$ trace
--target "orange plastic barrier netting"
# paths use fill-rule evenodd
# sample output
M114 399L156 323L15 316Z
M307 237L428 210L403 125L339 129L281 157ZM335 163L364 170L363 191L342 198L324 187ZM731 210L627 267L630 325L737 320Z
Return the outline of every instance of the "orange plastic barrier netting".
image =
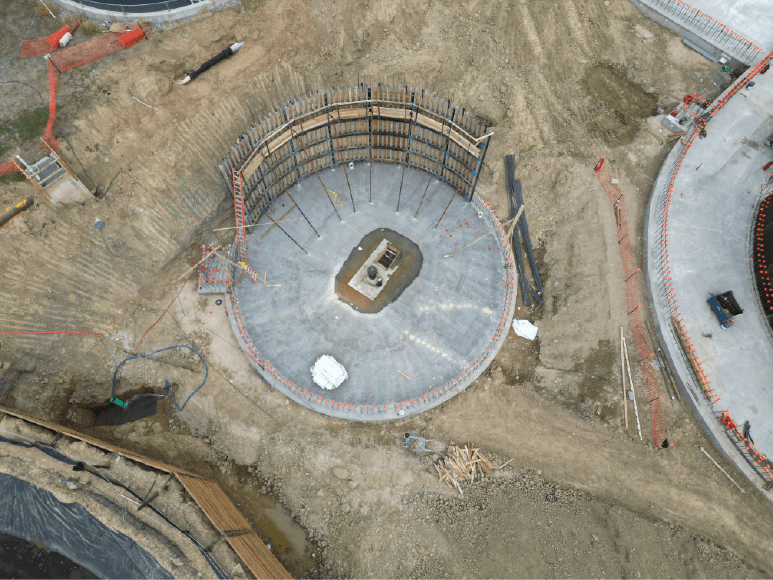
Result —
M106 55L111 54L130 46L150 36L148 32L139 27L129 30L127 25L123 30L115 32L109 32L79 44L52 54L48 59L49 91L49 117L45 132L42 138L51 149L59 151L57 142L52 132L56 114L56 90L60 81L61 73Z
M0 164L0 176L6 175L10 175L16 173L21 173L21 169L19 168L17 164L10 160Z
M92 61L98 58L118 51L131 44L125 45L127 34L136 36L135 42L149 36L140 27L129 31L108 32L99 36L51 55L50 60L60 73Z
M59 151L58 143L52 133L56 115L56 89L60 80L60 74L49 58L47 65L49 81L49 115L45 132L41 139L54 151Z
M655 373L651 363L652 354L646 339L646 334L642 323L638 293L637 276L639 269L636 264L631 247L624 204L624 193L617 184L613 183L611 174L603 157L595 169L601 184L614 206L617 229L618 241L626 279L626 299L630 325L635 339L636 351L641 368L652 424L653 442L657 448L662 448L667 437L661 405L661 398Z
M30 39L23 42L19 53L20 57L24 57L41 56L53 52L59 46L59 42L66 33L73 33L81 21L77 21L73 26L65 25L57 31L49 36L41 39Z

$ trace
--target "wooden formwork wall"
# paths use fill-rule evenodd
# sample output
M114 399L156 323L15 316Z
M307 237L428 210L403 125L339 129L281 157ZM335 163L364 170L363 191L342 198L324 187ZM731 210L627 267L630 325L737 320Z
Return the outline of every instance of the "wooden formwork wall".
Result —
M225 181L231 183L231 169L239 170L244 178L245 212L253 221L286 189L317 171L344 163L363 161L389 162L408 165L427 172L448 183L467 199L472 198L491 135L485 125L466 110L432 93L407 87L362 84L343 88L332 88L293 100L271 113L239 137L220 165Z

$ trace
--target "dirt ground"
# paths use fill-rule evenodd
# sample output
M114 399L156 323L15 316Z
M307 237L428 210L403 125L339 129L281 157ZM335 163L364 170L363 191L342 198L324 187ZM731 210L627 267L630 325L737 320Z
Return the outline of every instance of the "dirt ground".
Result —
M623 271L617 244L614 212L592 169L603 154L624 189L633 249L640 261L644 208L667 148L648 134L643 123L659 107L669 110L688 92L714 97L731 81L717 66L685 48L675 35L642 16L627 0L494 1L246 0L234 7L157 30L153 39L62 75L59 96L83 85L59 104L56 133L66 158L88 187L108 190L104 196L77 207L53 206L45 201L2 229L0 330L77 330L110 333L107 341L84 335L0 336L0 360L12 363L0 376L0 402L218 480L295 577L770 577L773 573L771 505L715 452L679 397L663 405L671 450L656 451L649 442L650 418L643 411L644 440L624 425L619 356L620 327L629 338ZM534 344L511 335L487 372L471 387L445 404L419 416L381 425L331 420L294 405L259 379L238 347L216 296L198 297L194 280L174 283L189 268L203 242L228 241L229 233L210 230L232 225L231 208L215 164L246 125L283 100L324 86L356 84L358 78L422 86L465 104L490 123L495 134L480 188L500 216L507 212L502 156L513 151L545 288L544 305L515 311L540 327ZM117 427L97 426L93 408L106 404L116 364L133 354L176 344L192 346L208 360L209 380L179 413L167 397L154 416ZM148 389L161 393L168 378L179 403L204 380L200 361L179 349L128 363L121 371L117 392L123 399ZM476 443L498 465L514 460L481 483L463 484L464 498L439 482L433 464L450 444ZM33 9L28 3L3 0L2 60L11 55L28 29ZM0 125L11 130L22 115L40 106L31 88L0 83ZM0 81L21 80L47 94L43 59L16 59L0 71ZM245 41L240 52L183 88L173 82L230 43ZM6 178L0 186L0 204L9 205L33 193L29 185ZM0 142L2 154L35 155L34 139L16 134ZM186 179L212 199L200 217L186 203L182 182ZM429 453L415 455L401 445L406 432L430 438ZM698 450L704 446L746 490L741 494ZM45 37L60 24L37 16L29 37ZM98 234L92 227L96 216L108 225Z

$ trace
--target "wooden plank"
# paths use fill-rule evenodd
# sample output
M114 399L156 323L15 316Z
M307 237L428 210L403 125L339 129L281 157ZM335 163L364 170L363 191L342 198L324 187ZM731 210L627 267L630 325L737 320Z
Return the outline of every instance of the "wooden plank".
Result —
M379 116L395 119L404 120L410 118L410 110L403 108L391 108L385 107L383 108L379 108Z
M370 110L365 107L360 107L327 112L323 115L302 122L305 128L307 123L315 123L329 115L339 120L370 116L370 111L375 110L375 116L399 119L410 119L410 109L401 107L390 107L381 105L409 105L407 103L375 98L371 101L363 100L345 101L335 102L340 105L356 105L370 103ZM452 121L445 129L444 133L458 144L476 157L480 155L480 149L472 144L476 142L474 136L460 125ZM437 131L441 131L444 126L440 123L418 112L417 117L423 118L420 123ZM277 123L274 132L278 132L296 122L301 122L300 118L293 118L284 123ZM417 105L417 109L430 114L439 115L445 114ZM322 112L322 107L298 116L303 117ZM283 132L282 142L269 150L273 151L287 140L288 136ZM252 164L252 158L247 158L242 173L246 173L246 164ZM261 143L259 148L265 146ZM457 130L451 129L455 126ZM314 124L313 127L319 126Z
M306 131L321 127L325 125L329 120L328 114L325 114L299 123L303 130Z
M278 149L283 145L289 141L293 136L292 128L287 130L282 133L281 132L276 139L268 143L268 149L271 154Z
M65 427L52 423L38 419L26 414L6 407L0 406L0 412L9 415L54 431L58 431L72 438L82 441L99 448L112 452L129 459L168 473L175 473L179 472L190 476L199 477L192 473L148 458L121 448L114 446L94 438Z
M249 180L263 162L265 158L262 153L257 153L246 165L242 174L245 180Z
M51 199L50 195L43 188L34 178L27 178L28 180L38 191L40 193L47 199L50 201ZM25 176L26 178L26 173Z
M347 109L331 112L331 116L336 115L338 120L349 120L361 118L369 116L368 109L364 107L359 107L357 108Z
M186 490L201 508L219 532L225 536L227 541L255 577L259 579L270 578L292 578L289 574L256 534L248 533L232 536L228 533L237 530L245 532L252 529L247 521L216 482L194 479L182 474L177 474L178 479Z
M51 161L36 172L29 175L31 176L28 177L32 178L38 175L47 168L51 165L55 163L58 163L59 161L58 157L54 155Z

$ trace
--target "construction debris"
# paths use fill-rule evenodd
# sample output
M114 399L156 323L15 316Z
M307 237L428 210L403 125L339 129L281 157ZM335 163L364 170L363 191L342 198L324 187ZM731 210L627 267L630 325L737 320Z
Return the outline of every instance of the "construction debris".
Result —
M516 227L507 234L512 238L511 244L515 255L518 278L521 288L521 298L525 306L531 306L531 296L539 306L543 301L542 296L543 286L534 255L525 214L523 214L523 199L520 180L515 179L515 156L511 154L504 157L510 218L515 216ZM525 275L524 260L524 253L530 265L534 287ZM523 252L520 246L523 241Z
M454 446L451 454L443 458L435 467L438 472L440 481L445 482L449 487L457 489L463 497L464 494L459 484L460 480L474 481L476 476L482 477L484 472L488 475L493 475L494 465L472 444L463 448Z
M531 341L536 339L538 332L538 327L529 322L528 320L514 319L512 325L515 334Z
M343 365L337 362L334 357L328 355L324 355L315 362L311 369L312 377L315 383L324 389L329 390L337 388L342 384L344 380L348 379L348 375Z
M206 62L198 68L189 72L185 77L178 82L181 86L186 84L219 62L227 58L237 52L245 43L241 42L239 43L235 43L230 46Z
M421 452L425 451L426 447L426 439L422 437L418 436L407 436L404 443L405 447L415 452Z

